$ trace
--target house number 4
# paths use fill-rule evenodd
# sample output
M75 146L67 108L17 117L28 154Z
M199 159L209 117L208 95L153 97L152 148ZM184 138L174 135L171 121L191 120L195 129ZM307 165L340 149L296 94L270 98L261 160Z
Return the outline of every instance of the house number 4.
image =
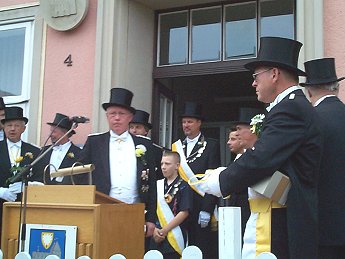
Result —
M72 66L72 62L73 63L71 54L69 54L67 58L64 60L64 64L66 64L68 66Z

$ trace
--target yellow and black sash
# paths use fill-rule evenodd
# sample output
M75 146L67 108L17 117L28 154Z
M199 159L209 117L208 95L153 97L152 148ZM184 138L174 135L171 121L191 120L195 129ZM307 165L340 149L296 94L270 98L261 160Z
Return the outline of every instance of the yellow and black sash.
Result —
M174 217L174 216L168 204L165 200L164 193L164 179L162 179L157 181L157 214L159 222L162 228L166 226L169 222L171 222ZM175 251L181 255L184 248L184 240L181 228L178 226L169 231L167 235L167 239L168 241Z

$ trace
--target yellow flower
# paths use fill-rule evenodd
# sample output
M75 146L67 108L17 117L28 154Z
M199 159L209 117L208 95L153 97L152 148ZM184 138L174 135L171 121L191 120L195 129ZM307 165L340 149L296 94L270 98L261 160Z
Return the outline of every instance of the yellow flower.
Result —
M144 150L140 149L136 149L135 151L136 155L136 157L140 157L145 153Z
M67 157L72 158L76 157L75 156L73 152L69 152L67 155Z
M15 163L19 163L23 160L23 156L20 156L15 159Z

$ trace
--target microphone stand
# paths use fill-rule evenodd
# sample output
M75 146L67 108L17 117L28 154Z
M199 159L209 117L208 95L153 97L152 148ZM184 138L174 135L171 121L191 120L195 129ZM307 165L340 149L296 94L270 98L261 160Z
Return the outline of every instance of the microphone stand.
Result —
M59 139L54 143L30 164L24 167L24 169L19 172L17 178L13 178L11 179L11 183L17 182L20 178L21 179L23 184L25 184L25 186L23 192L24 199L23 206L21 203L20 210L20 219L19 225L21 229L21 230L18 234L18 238L21 242L18 243L18 247L20 243L21 244L18 248L19 252L24 252L26 236L26 220L27 198L27 188L25 188L28 184L28 178L30 171L31 168L36 164L52 149L58 144L75 129L79 126L77 122L73 122L71 129L68 131Z

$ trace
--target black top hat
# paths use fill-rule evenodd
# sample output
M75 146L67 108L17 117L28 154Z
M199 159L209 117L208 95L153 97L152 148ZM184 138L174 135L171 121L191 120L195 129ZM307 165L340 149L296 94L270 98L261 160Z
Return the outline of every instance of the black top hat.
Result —
M14 120L21 120L25 122L26 125L28 121L28 119L27 118L23 116L23 110L21 107L17 107L13 106L14 107L6 107L5 110L5 118L1 120L2 125L3 124L7 121Z
M69 130L71 129L73 123L68 116L65 115L60 113L56 113L55 117L53 122L48 122L47 124L52 126L56 126L64 129ZM73 130L72 129L71 134L75 134L75 131Z
M345 77L337 78L335 66L335 62L334 58L324 58L322 59L318 59L305 62L304 64L307 76L306 82L304 83L300 83L301 86L310 86L331 83L343 80Z
M260 47L258 55L255 60L244 65L247 69L254 71L257 66L279 67L288 70L301 76L306 76L305 72L297 68L299 52L303 44L297 41L285 38L273 37L261 37L260 40Z
M194 118L198 119L203 120L202 111L202 107L201 105L194 102L187 102L186 101L184 109L185 107L184 113L180 116L181 118L188 117Z
M233 122L233 125L250 125L251 121L251 120L254 116L259 114L263 114L265 112L261 109L253 108L244 107L246 108L240 108L239 117L239 121L237 121Z
M136 110L132 107L131 106L131 102L133 97L133 93L130 91L126 89L122 88L112 88L111 90L111 94L109 103L103 103L102 106L104 110L111 106L119 106L124 108L128 110L132 113L133 113L134 115Z
M5 105L4 101L2 97L0 97L0 110L4 110L5 109Z
M144 111L140 110L136 110L136 112L131 122L132 123L137 123L142 124L147 127L147 128L152 129L152 124L148 122L150 114Z

